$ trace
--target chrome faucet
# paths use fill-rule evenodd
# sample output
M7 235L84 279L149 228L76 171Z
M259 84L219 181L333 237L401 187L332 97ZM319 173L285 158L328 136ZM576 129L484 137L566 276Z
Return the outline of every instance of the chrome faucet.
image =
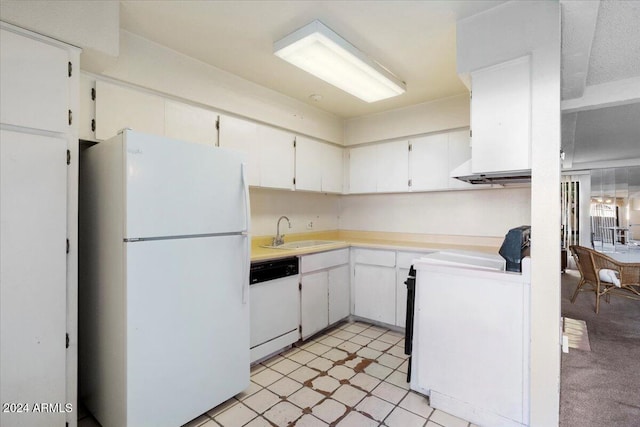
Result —
M273 238L272 242L272 246L278 246L283 244L284 242L284 235L285 234L281 235L279 230L280 224L281 219L286 219L288 224L289 228L291 228L291 224L288 217L284 216L282 216L278 219L277 226L277 232L276 237Z

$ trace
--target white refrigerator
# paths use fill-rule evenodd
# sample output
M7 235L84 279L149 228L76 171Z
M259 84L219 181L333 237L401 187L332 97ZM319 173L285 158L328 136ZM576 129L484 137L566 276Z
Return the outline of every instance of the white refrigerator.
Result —
M180 426L244 390L249 384L249 235L250 215L248 186L241 154L211 146L184 142L125 130L115 137L84 150L81 161L80 260L79 305L80 351L79 363L81 399L103 427L173 427Z

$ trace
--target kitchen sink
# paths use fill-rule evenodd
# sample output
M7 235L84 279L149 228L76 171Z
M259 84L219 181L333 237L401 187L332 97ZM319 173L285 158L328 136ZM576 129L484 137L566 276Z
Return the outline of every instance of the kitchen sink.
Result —
M304 240L302 241L296 241L290 242L275 246L273 245L266 245L262 247L266 247L265 248L289 250L297 249L310 248L341 243L345 243L340 241L320 240Z

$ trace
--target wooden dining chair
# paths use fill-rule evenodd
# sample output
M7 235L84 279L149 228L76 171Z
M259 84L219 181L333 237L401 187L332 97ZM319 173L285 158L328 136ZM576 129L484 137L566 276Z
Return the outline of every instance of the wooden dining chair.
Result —
M570 249L581 275L580 280L571 298L571 302L574 303L579 293L583 291L594 292L596 297L595 312L599 314L600 298L605 296L608 303L610 295L615 295L633 299L640 300L640 263L627 263L618 261L604 254L589 248L573 244Z

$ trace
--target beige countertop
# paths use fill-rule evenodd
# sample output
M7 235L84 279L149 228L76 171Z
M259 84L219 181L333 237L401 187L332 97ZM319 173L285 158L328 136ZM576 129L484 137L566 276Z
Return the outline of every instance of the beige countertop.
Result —
M252 239L251 256L251 261L261 261L321 252L350 247L364 247L378 249L399 250L421 252L449 249L465 250L497 254L503 238L497 237L433 235L406 233L376 232L340 230L336 231L313 232L293 234L285 236L285 242L292 242L304 240L324 240L333 241L337 243L307 248L293 249L277 249L262 247L271 244L271 236L257 236Z

